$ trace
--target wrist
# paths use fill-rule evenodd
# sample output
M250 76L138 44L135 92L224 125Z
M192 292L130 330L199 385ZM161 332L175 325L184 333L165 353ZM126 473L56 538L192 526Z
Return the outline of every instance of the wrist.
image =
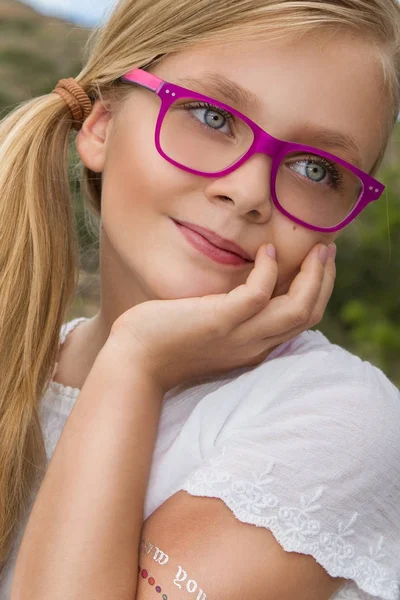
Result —
M136 344L132 343L132 336L121 328L116 329L112 329L108 338L95 361L100 363L99 370L105 370L113 377L117 378L120 383L124 382L128 385L140 386L147 389L154 397L162 399L167 391L160 383L151 369L146 366L143 353Z

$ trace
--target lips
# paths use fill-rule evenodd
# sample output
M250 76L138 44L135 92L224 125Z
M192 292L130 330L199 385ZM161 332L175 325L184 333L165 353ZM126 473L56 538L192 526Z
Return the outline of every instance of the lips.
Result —
M174 219L175 222L199 234L209 241L210 243L219 248L233 253L239 256L248 261L253 262L253 260L247 252L242 248L234 242L226 239L222 238L215 233L209 230L199 226L187 222Z

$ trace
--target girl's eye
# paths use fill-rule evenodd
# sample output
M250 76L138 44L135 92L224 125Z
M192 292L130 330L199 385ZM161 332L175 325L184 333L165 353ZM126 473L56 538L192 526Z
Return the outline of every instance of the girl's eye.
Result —
M197 105L192 104L184 106L190 112L192 116L208 127L215 130L220 130L224 133L231 134L230 120L232 120L232 115L224 110L212 106L196 104Z
M336 187L340 180L340 174L334 166L334 165L328 162L325 163L321 158L312 158L299 160L290 165L290 168L299 174L316 183L324 183Z

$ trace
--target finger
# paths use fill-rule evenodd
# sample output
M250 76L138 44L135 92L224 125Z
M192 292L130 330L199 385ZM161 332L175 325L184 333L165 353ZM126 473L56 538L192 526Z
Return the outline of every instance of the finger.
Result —
M265 245L260 246L257 252L254 266L245 283L235 288L224 297L219 308L222 314L217 317L222 318L230 330L234 329L246 320L256 314L266 306L270 300L277 281L278 269L275 257L275 249L270 243L267 248Z
M302 263L300 271L292 283L287 294L274 297L263 310L241 325L237 332L244 343L278 336L285 332L298 328L303 331L307 326L319 297L324 276L324 265L321 261L320 251L327 247L319 244L311 250Z
M287 296L294 301L297 307L305 311L310 315L318 298L324 276L325 268L328 256L328 251L327 246L318 243L306 257L303 262L299 272L292 282L288 291Z
M278 335L273 339L274 347L298 335L310 327L314 326L322 320L328 303L333 291L336 274L335 255L336 257L336 248L335 244L330 244L328 247L328 258L324 269L324 273L319 295L316 302L311 316L308 322L296 326ZM271 337L269 337L267 341L271 342Z
M335 244L330 244L328 247L328 258L325 266L323 279L320 293L311 316L309 326L316 326L322 319L333 291L336 275L336 263L335 265L336 248Z

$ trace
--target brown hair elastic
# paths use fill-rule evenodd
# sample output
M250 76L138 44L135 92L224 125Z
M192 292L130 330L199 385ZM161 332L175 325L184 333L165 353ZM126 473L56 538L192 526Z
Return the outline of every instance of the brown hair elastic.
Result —
M92 110L92 102L87 94L74 78L70 78L68 79L61 79L53 91L61 96L68 105L71 111L73 118L73 123L72 127L78 131L81 127L83 122L90 114Z

